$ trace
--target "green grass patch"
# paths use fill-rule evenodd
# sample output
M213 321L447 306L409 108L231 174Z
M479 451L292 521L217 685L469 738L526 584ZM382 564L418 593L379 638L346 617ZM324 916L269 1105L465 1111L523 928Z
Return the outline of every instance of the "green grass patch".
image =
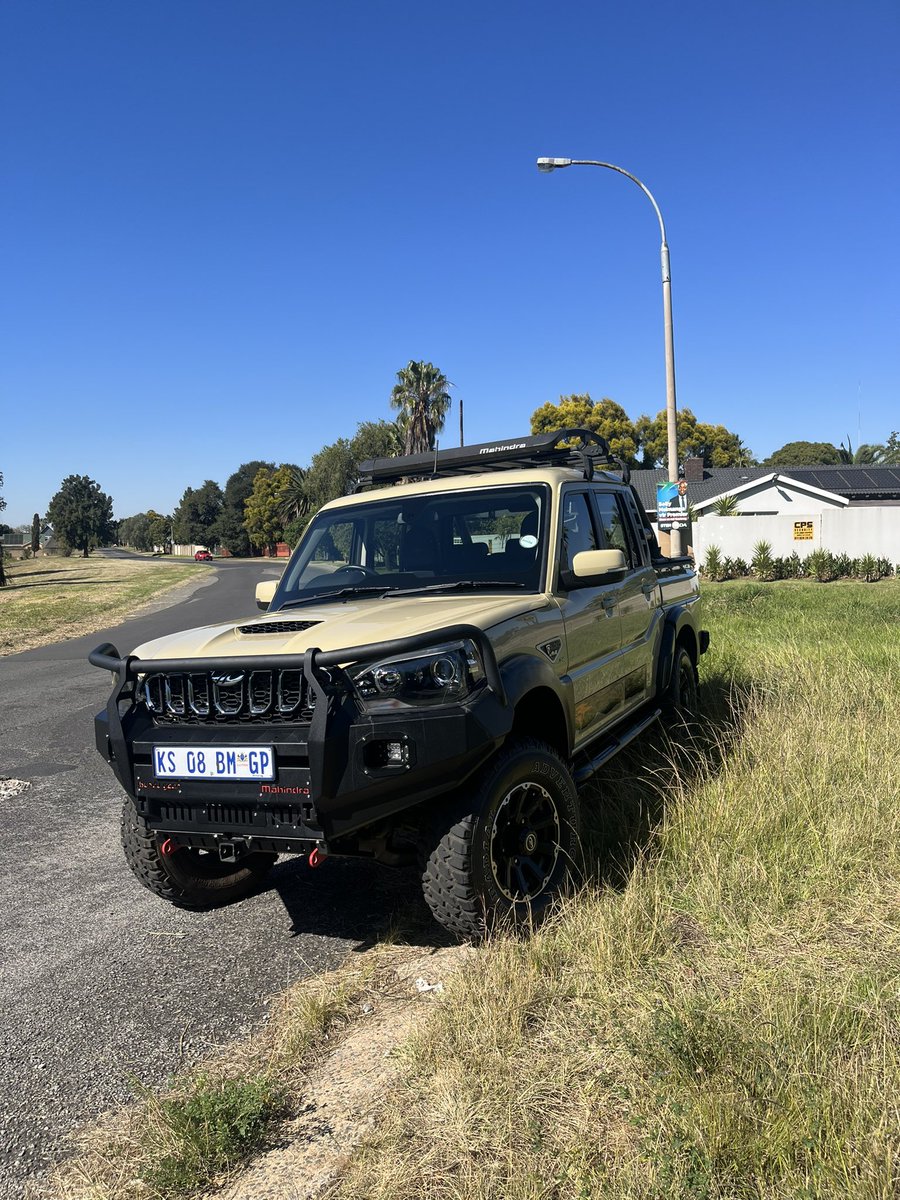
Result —
M108 627L127 619L146 603L196 576L208 574L209 566L105 558L94 555L87 559L79 557L51 557L7 563L8 586L0 590L0 657Z
M425 1200L627 1200L886 1200L900 1193L900 827L896 772L900 739L900 585L732 583L704 588L713 648L701 666L705 721L693 740L667 741L656 733L612 762L585 793L592 866L582 891L529 940L498 938L452 983L432 1025L410 1045L405 1082L385 1106L377 1131L336 1191L343 1198Z
M179 1091L163 1097L148 1095L145 1111L147 1123L142 1141L142 1165L139 1176L152 1195L166 1200L195 1195L218 1175L245 1161L264 1143L272 1122L284 1109L284 1095L271 1078L265 1076L237 1079L215 1078L200 1075Z

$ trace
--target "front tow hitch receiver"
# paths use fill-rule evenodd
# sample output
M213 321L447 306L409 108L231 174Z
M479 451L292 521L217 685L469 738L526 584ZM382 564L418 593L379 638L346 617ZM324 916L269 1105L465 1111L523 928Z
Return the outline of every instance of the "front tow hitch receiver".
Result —
M249 847L245 839L236 838L219 841L218 848L220 861L227 863L236 863L249 853Z

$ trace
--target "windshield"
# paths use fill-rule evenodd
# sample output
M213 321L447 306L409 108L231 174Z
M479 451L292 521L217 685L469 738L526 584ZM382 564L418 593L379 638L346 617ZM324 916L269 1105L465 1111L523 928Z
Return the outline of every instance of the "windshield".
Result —
M320 513L312 521L287 568L271 606L271 611L313 598L379 595L416 591L516 589L539 591L544 557L549 492L544 486L482 489L371 501Z

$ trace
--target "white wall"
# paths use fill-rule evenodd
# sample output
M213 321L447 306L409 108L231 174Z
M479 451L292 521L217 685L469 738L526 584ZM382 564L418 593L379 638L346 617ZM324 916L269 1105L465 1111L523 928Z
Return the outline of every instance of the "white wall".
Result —
M710 545L717 545L724 556L750 561L755 543L762 539L770 543L775 556L787 556L796 551L802 557L816 549L823 548L836 554L845 553L854 558L867 554L887 558L896 566L900 561L900 506L854 506L816 511L809 507L801 510L799 502L795 511L773 515L717 517L713 515L701 516L693 525L693 550L696 561L702 562ZM813 540L799 540L794 538L794 524L798 521L812 521Z

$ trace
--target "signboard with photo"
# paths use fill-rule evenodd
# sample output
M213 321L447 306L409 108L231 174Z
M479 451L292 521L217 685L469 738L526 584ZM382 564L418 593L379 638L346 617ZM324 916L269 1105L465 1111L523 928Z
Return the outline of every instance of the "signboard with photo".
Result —
M688 526L688 485L686 480L681 479L676 482L664 482L657 484L657 517L658 529L662 532L668 532L672 530L685 530Z

